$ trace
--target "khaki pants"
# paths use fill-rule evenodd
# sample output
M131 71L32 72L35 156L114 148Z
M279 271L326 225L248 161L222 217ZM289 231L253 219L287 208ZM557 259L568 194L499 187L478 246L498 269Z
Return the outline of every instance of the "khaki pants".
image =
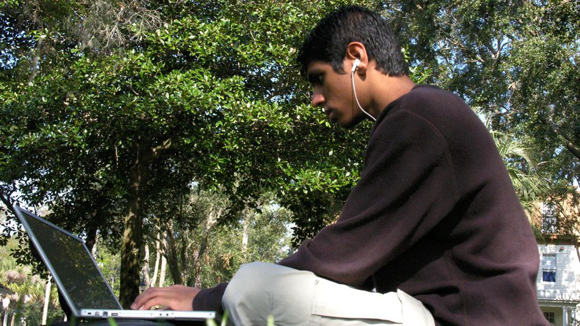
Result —
M429 326L434 325L433 317L422 303L401 291L383 294L359 290L321 278L310 272L296 270L279 265L256 262L242 266L229 283L222 301L231 321L238 326L267 325L268 316L272 316L276 325L299 325L303 326L320 325L344 326L365 325L384 325Z

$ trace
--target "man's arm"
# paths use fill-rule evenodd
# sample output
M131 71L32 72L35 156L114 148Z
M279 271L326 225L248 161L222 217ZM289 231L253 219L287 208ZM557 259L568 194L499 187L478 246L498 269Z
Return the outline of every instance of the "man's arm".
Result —
M320 276L345 284L361 288L366 280L378 270L401 255L430 232L454 207L458 199L458 190L451 158L444 138L433 125L421 117L407 111L401 110L388 115L377 124L368 146L365 167L359 182L350 195L337 222L324 228L316 237L302 244L296 253L284 260L279 264L302 270L309 270Z
M198 310L215 311L219 314L223 314L222 298L224 294L227 287L228 283L221 283L214 287L202 290L198 293L194 299L192 304L193 310Z
M182 311L192 310L215 311L221 315L223 311L221 300L228 283L222 283L213 288L201 290L196 288L180 285L176 285L168 287L158 288L150 288L146 290L136 298L134 302L131 306L132 309L145 310L155 306L162 306L172 310L184 310Z

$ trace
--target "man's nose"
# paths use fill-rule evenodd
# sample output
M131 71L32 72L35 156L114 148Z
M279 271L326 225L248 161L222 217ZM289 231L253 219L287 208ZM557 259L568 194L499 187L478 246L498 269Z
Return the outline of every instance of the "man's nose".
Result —
M321 92L315 89L313 92L312 97L312 101L311 103L313 107L317 107L322 106L324 105L325 99Z

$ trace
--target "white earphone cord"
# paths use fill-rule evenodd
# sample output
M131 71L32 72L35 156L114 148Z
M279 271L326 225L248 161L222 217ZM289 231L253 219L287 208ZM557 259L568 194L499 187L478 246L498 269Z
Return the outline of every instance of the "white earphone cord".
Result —
M376 118L371 115L366 111L361 106L357 96L354 80L354 75L355 69L353 69L351 73L351 78L353 91L355 98L355 99L360 110L366 114L371 120L376 121Z

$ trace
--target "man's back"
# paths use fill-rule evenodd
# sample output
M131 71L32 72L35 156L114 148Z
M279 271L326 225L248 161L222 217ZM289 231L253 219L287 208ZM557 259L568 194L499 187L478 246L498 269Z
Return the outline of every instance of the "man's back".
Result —
M377 284L384 291L392 290L392 286L398 287L420 300L428 307L432 307L436 320L443 320L460 325L504 325L507 320L513 320L512 325L529 325L546 322L537 307L535 282L539 264L536 243L532 230L515 194L510 179L489 133L477 117L459 98L433 88L419 87L402 99L398 110L405 112L433 125L433 141L445 143L458 192L452 210L432 229L431 233L415 245L407 254L384 267L386 272L384 288ZM386 113L385 120L391 115L400 114L396 109ZM391 279L393 275L399 276L397 280Z
M361 288L373 286L381 293L400 289L420 300L433 314L438 323L448 325L532 325L545 323L536 301L535 279L539 263L535 239L492 138L481 122L462 100L451 94L432 87L419 86L388 106L377 119L369 144L361 180L350 196L337 223L326 228L281 264L298 269L305 269L338 282Z

